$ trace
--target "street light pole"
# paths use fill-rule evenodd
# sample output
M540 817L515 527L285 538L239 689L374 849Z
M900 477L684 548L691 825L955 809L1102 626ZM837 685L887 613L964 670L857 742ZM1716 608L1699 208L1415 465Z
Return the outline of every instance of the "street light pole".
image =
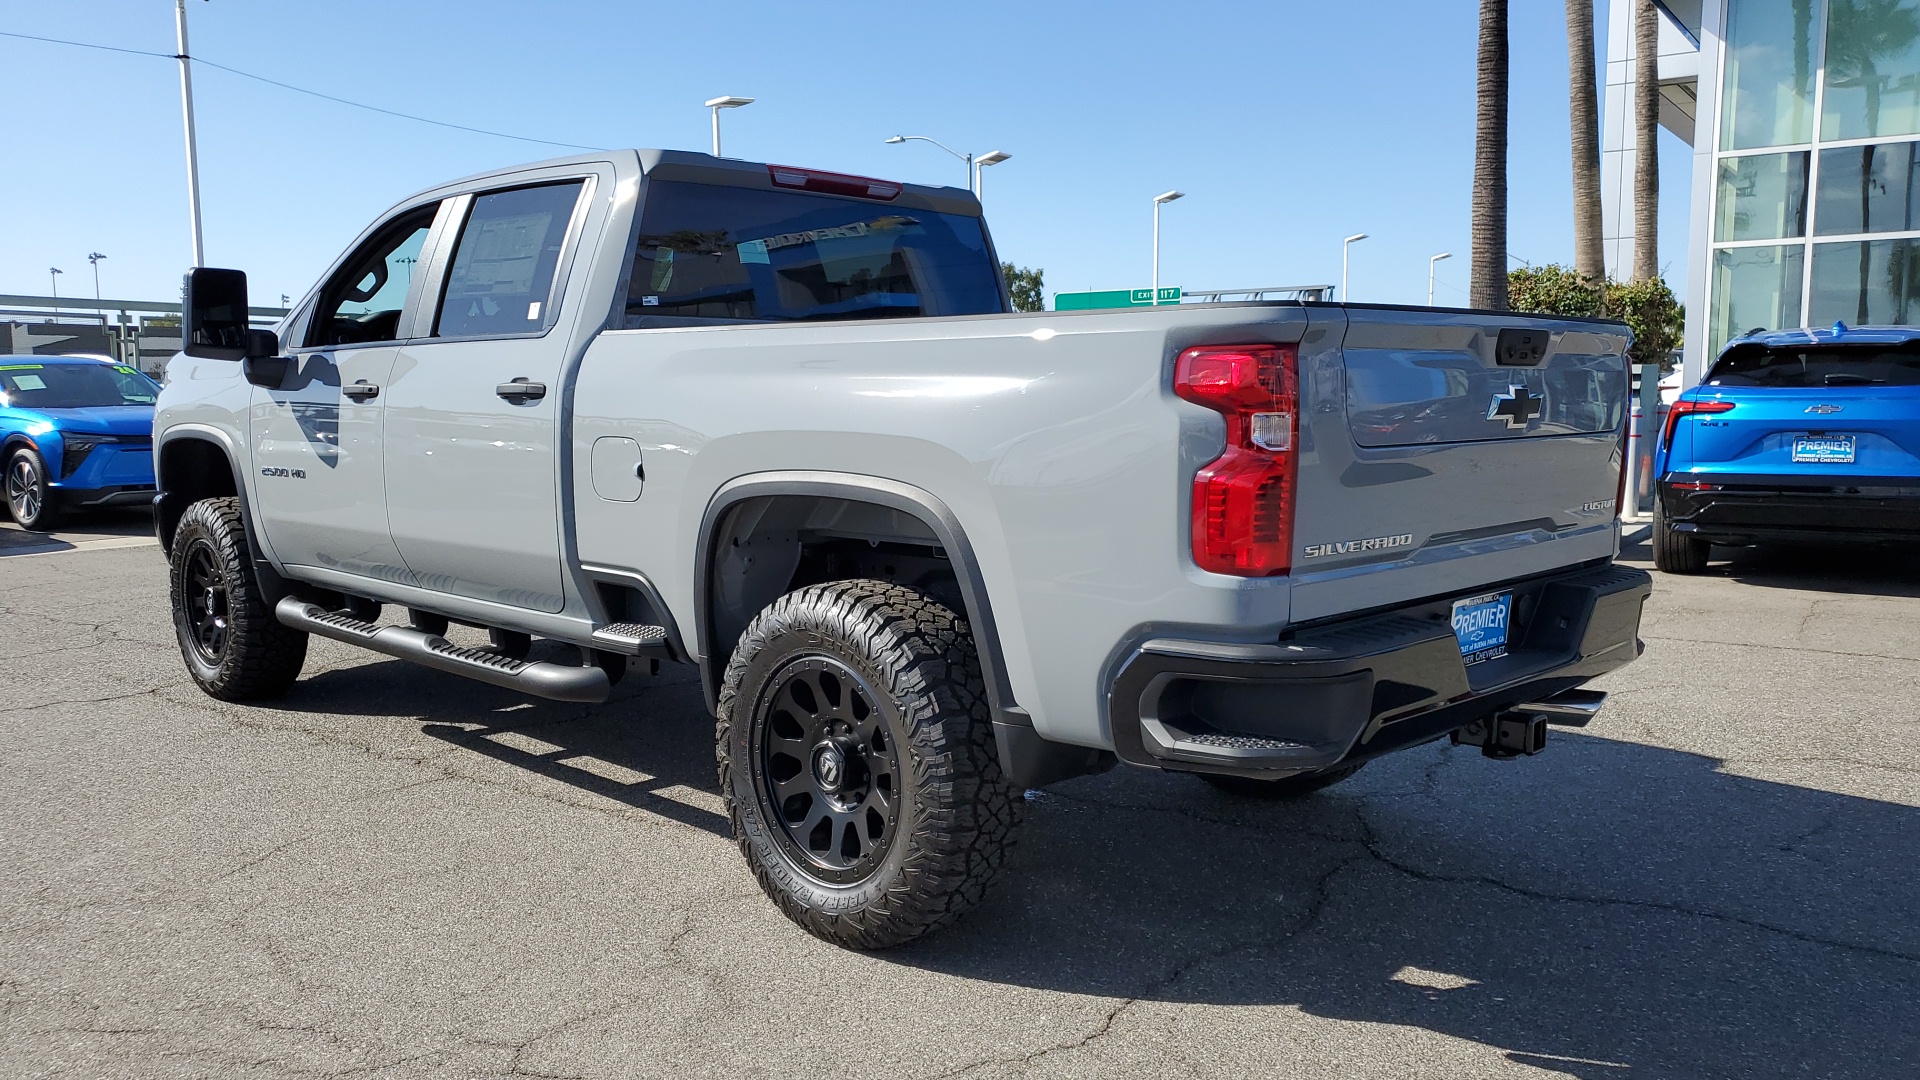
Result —
M99 279L98 262L108 257L101 253L92 252L87 257L92 266L96 292L96 302L101 301L101 293Z
M1451 253L1440 253L1431 257L1429 263L1429 286L1427 304L1430 307L1434 306L1435 296L1435 269L1438 261L1451 258Z
M1348 301L1348 288L1350 257L1350 247L1352 243L1367 239L1369 234L1361 233L1347 237L1343 242L1343 261L1340 294L1340 302L1344 303Z
M930 137L918 136L895 135L884 140L888 144L903 144L910 141L924 141L933 144L966 164L968 177L967 188L979 198L978 174L975 155L971 154L963 154ZM992 163L982 160L980 164L993 164L1007 159L1011 155L996 151L982 157L998 155Z
M176 0L176 14L178 53L176 57L179 63L183 109L187 170L188 175L190 222L193 250L193 266L204 265L204 260L194 110L192 92L186 16L186 0Z
M1154 219L1153 232L1153 251L1151 288L1151 302L1155 307L1160 304L1159 285L1160 241L1160 213L1162 205L1184 197L1184 193L1177 190L1171 190L1153 198Z
M57 278L63 271L56 267L50 267L49 270L55 321L59 318Z
M710 99L704 104L712 110L712 152L714 157L721 157L721 125L720 116L721 110L741 107L753 103L755 99L735 96L723 96Z

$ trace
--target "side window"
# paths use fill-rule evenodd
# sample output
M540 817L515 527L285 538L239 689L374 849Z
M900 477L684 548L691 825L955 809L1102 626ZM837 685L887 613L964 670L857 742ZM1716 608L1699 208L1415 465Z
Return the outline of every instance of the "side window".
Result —
M584 182L580 180L486 193L475 197L458 239L435 326L434 336L446 338L489 336L539 331L546 324L560 252Z
M321 347L395 340L417 261L440 204L434 203L405 213L380 230L350 258L321 291L319 303L306 333L305 346Z

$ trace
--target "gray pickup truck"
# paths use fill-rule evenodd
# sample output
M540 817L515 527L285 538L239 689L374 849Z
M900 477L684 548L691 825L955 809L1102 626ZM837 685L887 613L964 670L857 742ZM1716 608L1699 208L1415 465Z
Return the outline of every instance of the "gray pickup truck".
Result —
M468 178L407 198L360 235L274 332L248 329L245 275L202 267L188 275L187 349L171 363L155 421L157 531L170 560L174 619L188 671L214 697L242 701L286 693L315 634L547 699L598 702L635 662L695 664L717 721L718 782L740 847L770 898L812 934L860 949L902 943L943 925L977 902L1007 857L1028 788L1125 763L1179 772L1252 796L1292 796L1336 782L1379 755L1446 737L1501 758L1538 752L1549 722L1584 724L1604 697L1580 685L1633 659L1648 575L1616 564L1629 335L1620 324L1454 310L1290 303L1179 305L1136 311L1014 314L977 201L966 192L669 151L627 151L559 160Z

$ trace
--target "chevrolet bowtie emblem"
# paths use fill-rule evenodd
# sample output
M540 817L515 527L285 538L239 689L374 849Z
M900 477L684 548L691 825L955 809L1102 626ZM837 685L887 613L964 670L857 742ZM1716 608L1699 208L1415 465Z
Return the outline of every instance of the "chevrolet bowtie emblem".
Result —
M1809 406L1804 410L1806 413L1828 415L1842 411L1843 406L1831 404L1816 404Z
M1526 428L1532 418L1544 410L1543 399L1535 396L1525 385L1510 386L1507 394L1495 395L1490 405L1486 419L1493 421L1504 419L1508 428L1517 430Z

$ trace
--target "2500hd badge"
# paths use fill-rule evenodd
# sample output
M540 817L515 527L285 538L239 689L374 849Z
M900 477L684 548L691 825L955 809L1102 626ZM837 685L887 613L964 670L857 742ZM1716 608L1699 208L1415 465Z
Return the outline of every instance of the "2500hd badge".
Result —
M1306 546L1303 557L1309 559L1314 558L1412 546L1414 541L1411 533L1378 537L1338 543Z

